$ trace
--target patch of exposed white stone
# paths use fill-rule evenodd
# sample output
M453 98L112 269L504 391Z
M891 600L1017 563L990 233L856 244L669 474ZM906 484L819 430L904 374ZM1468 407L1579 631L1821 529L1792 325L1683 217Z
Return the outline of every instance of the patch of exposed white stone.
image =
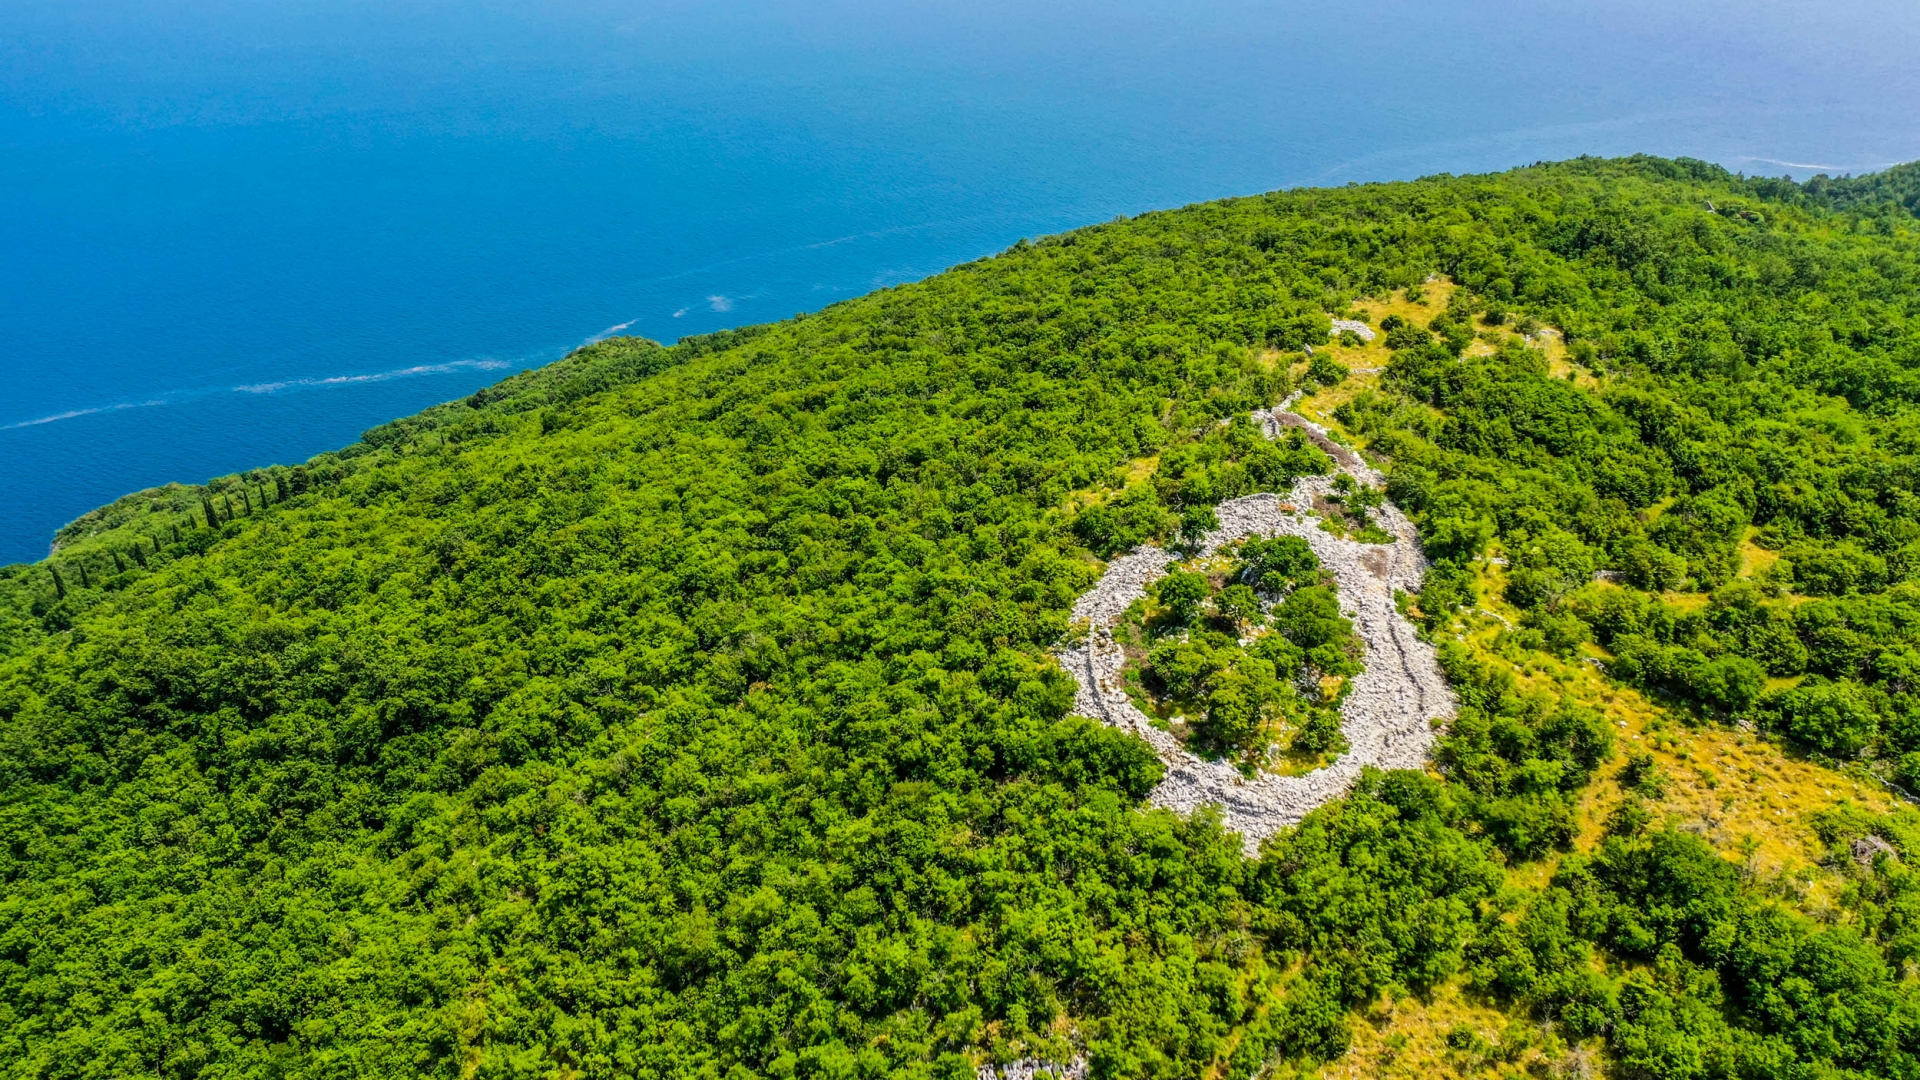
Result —
M1335 319L1331 321L1330 337L1338 337L1344 332L1352 332L1366 342L1372 342L1376 336L1375 331L1365 323L1357 320L1349 320Z
M976 1072L976 1080L1086 1080L1090 1074L1088 1060L1082 1056L1066 1064L1053 1064L1026 1059L999 1066L988 1064L980 1065Z
M1124 652L1110 633L1118 618L1175 561L1169 553L1148 545L1113 561L1097 584L1077 601L1072 615L1089 626L1085 641L1061 654L1061 662L1079 683L1075 712L1136 734L1150 744L1167 767L1166 777L1151 795L1152 803L1186 814L1206 805L1220 806L1226 827L1240 834L1250 856L1272 834L1301 820L1310 810L1346 793L1368 765L1384 769L1422 767L1433 744L1437 725L1454 714L1456 702L1439 669L1435 651L1397 610L1393 592L1418 593L1427 566L1414 527L1393 505L1385 505L1377 514L1378 524L1395 538L1391 544L1367 544L1326 533L1310 507L1332 490L1332 476L1303 478L1284 496L1263 492L1218 505L1219 528L1205 537L1201 551L1205 556L1246 537L1288 535L1303 537L1336 580L1339 601L1365 647L1364 672L1354 677L1342 710L1342 731L1350 749L1329 767L1295 777L1263 773L1249 780L1227 761L1203 759L1184 748L1170 732L1157 728L1126 696L1123 679ZM1383 480L1357 453L1332 441L1324 429L1288 410L1293 398L1273 410L1256 412L1253 419L1273 438L1285 427L1300 428L1334 459L1339 469L1373 487Z

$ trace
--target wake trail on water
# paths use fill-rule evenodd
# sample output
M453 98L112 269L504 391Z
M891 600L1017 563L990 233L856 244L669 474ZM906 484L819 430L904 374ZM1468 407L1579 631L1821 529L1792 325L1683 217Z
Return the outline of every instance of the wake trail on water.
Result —
M362 385L469 371L496 371L530 363L526 357L517 362L493 358L480 358L410 366L380 372L296 378L224 387L169 391L149 399L70 409L49 415L0 424L0 432L28 428L112 412L172 405L223 393L269 395L291 390L322 389ZM639 320L639 316L604 328L582 340L579 347L601 342L633 327ZM738 297L715 295L706 298L710 309L717 312L731 311ZM809 246L824 246L859 237L844 237ZM900 230L879 230L866 236ZM688 309L672 313L678 318ZM532 363L546 363L547 359L535 359Z
M511 366L506 360L484 359L420 365L377 373L298 379L231 387L232 392L259 394L269 394L288 389L305 388L318 388L375 383L422 376L472 370L497 370Z
M417 365L380 372L291 379L214 388L171 391L148 399L72 409L40 417L0 424L0 431L16 430L119 411L172 405L220 394L270 395L289 390L338 388L469 371L493 371L514 367L513 362L488 358ZM629 323L611 329L617 331Z
M126 402L110 405L77 409L38 418L0 425L0 431L32 427L102 413L163 405L169 403L161 398L139 402Z
M588 337L582 342L582 346L591 345L607 339L631 327L638 321L638 317L610 326Z

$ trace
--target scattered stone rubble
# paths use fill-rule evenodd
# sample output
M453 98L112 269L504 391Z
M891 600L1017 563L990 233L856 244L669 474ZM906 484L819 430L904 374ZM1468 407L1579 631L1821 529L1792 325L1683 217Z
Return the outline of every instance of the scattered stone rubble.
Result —
M1026 1059L999 1066L984 1064L978 1067L976 1074L977 1080L1086 1080L1090 1074L1088 1060L1082 1056L1064 1065L1039 1062L1032 1059Z
M1876 835L1870 834L1853 840L1850 846L1852 856L1857 864L1864 868L1871 868L1878 855L1885 854L1891 861L1898 862L1899 858L1897 851L1890 843Z
M1225 760L1206 760L1185 749L1171 733L1157 728L1127 697L1123 680L1124 652L1110 632L1120 616L1175 560L1169 553L1148 545L1113 561L1097 584L1077 601L1072 615L1089 627L1085 641L1061 653L1061 662L1078 682L1075 712L1133 733L1149 743L1169 769L1151 802L1187 814L1209 803L1221 807L1226 827L1240 834L1250 856L1263 840L1350 789L1364 767L1419 768L1426 762L1438 726L1453 715L1457 704L1441 673L1435 650L1396 609L1394 590L1417 594L1427 566L1413 525L1390 503L1377 512L1378 524L1395 538L1386 546L1331 536L1307 508L1332 491L1332 476L1303 478L1285 496L1262 492L1218 505L1219 529L1205 536L1200 554L1209 555L1247 536L1295 535L1304 539L1336 580L1341 606L1365 646L1364 671L1355 677L1342 708L1342 732L1351 748L1329 767L1298 776L1261 775L1249 780ZM1373 487L1383 480L1357 453L1332 441L1324 429L1289 411L1293 398L1273 410L1256 412L1253 419L1273 438L1285 427L1301 428L1348 474Z
M1370 343L1376 338L1376 332L1363 321L1335 319L1331 321L1330 337L1337 338L1344 332L1352 331L1364 341Z

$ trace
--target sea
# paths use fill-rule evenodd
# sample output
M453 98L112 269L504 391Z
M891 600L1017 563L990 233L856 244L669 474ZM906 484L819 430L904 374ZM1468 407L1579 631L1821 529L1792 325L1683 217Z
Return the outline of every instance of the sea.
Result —
M1920 5L1911 0L1358 0L1337 4L1296 0L807 0L544 0L0 0L0 562L42 559L58 526L131 490L309 458L385 421L461 395L609 334L662 340L790 316L994 252L1022 239L1154 209L1263 190L1493 170L1582 154L1689 155L1768 175L1861 172L1920 157Z

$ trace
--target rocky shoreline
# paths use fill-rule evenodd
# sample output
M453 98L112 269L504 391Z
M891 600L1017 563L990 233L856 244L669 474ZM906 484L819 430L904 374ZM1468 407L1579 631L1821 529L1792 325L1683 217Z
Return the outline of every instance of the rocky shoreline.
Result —
M1349 790L1364 768L1421 768L1429 755L1439 727L1455 713L1456 701L1441 673L1436 653L1395 606L1395 590L1417 595L1427 567L1414 526L1390 503L1377 512L1377 523L1394 538L1391 544L1368 544L1328 534L1309 508L1332 490L1333 476L1303 478L1285 495L1262 492L1218 505L1219 528L1205 537L1200 552L1206 556L1249 536L1293 535L1303 538L1335 578L1341 606L1365 647L1365 670L1355 677L1342 708L1342 731L1350 750L1328 767L1298 776L1261 775L1248 780L1228 761L1204 759L1186 749L1171 733L1155 727L1125 694L1122 671L1126 656L1111 634L1118 617L1175 561L1170 553L1148 545L1113 561L1097 584L1077 601L1072 616L1089 627L1085 641L1061 652L1060 661L1078 683L1075 712L1133 733L1149 743L1169 769L1150 802L1186 814L1206 805L1220 806L1226 827L1240 834L1250 856L1267 837ZM1323 428L1287 410L1289 403L1253 414L1270 438L1286 427L1301 427L1353 478L1377 487L1383 479L1354 452L1333 442Z

